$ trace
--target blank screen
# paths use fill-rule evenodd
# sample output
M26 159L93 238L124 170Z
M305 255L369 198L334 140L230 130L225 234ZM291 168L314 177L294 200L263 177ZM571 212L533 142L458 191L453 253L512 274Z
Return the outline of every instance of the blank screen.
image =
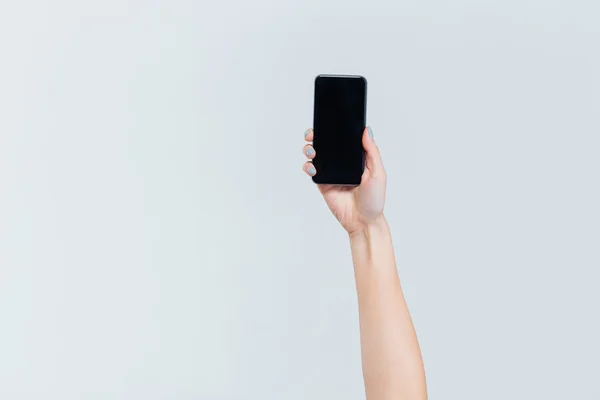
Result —
M356 76L320 76L315 80L314 131L314 139L313 144L316 154L313 162L317 171L313 179L317 183L359 185L364 168L364 152L362 144L362 135L366 122L366 79Z

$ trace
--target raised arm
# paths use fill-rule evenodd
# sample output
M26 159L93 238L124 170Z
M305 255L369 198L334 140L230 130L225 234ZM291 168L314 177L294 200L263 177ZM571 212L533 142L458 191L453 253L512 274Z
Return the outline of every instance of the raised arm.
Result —
M383 213L386 185L386 174L371 131L368 127L363 134L363 146L366 152L366 166L361 185L355 188L330 185L319 185L319 189L331 211L348 233L351 247L359 306L362 365L367 400L419 400L427 398L424 368L416 335L404 297L397 272L390 230ZM304 146L303 152L309 159L304 166L305 172L311 176L318 172L310 161L316 154L310 143ZM305 133L306 141L311 142L314 136L311 129Z

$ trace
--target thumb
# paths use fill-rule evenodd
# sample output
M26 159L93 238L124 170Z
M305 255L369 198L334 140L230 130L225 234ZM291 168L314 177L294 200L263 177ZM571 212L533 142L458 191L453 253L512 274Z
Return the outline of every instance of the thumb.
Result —
M363 147L366 153L366 168L370 171L373 176L384 173L384 169L379 150L375 142L374 143L373 132L371 127L366 127L363 133L362 144L363 142Z

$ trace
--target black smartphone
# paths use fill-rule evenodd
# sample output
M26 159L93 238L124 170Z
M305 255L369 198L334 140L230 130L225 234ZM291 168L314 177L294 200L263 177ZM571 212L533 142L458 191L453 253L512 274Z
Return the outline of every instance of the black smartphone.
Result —
M314 133L313 146L315 150L315 156L313 163L316 169L316 173L312 178L315 183L322 184L351 185L360 185L365 163L365 155L362 143L362 137L366 124L366 97L367 81L363 76L341 75L318 75L315 80L314 101L314 114L313 129Z

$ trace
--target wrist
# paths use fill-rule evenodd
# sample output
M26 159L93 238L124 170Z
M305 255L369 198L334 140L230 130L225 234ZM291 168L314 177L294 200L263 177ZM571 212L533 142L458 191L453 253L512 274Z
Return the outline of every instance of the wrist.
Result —
M393 258L391 235L385 216L381 215L375 219L371 220L366 223L361 224L359 228L349 233L350 243L354 265L356 271L363 271L372 267L384 265L380 262L390 256Z
M389 227L386 218L382 213L381 215L372 220L366 221L360 224L359 224L358 228L351 232L349 234L350 239L365 238L376 236L383 234L389 234Z

